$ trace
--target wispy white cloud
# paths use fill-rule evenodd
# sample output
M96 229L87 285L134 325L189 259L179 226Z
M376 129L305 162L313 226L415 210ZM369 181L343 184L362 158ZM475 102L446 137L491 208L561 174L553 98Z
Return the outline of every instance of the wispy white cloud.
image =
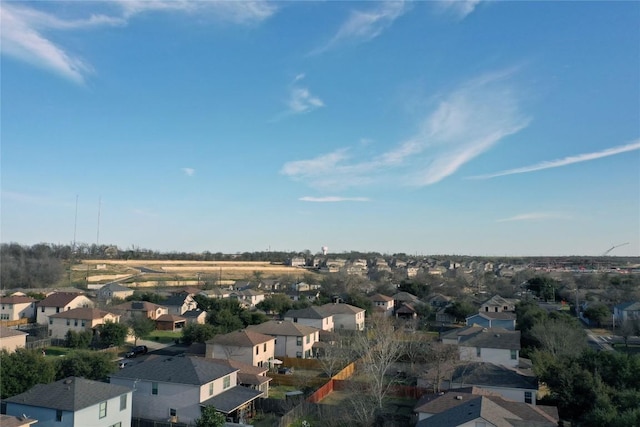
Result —
M342 197L336 196L316 197L307 196L299 198L300 201L322 203L348 202L368 202L371 200L366 197Z
M339 29L329 42L311 52L311 54L318 54L345 43L360 43L369 41L377 37L387 28L392 25L395 20L401 16L408 10L408 6L407 2L401 0L399 1L387 1L375 3L375 6L367 10L353 10L348 18Z
M286 102L287 110L280 113L270 121L278 121L291 115L304 114L325 106L324 102L317 96L312 94L309 89L301 84L301 82L305 77L305 73L300 73L294 77L294 78L288 89L288 97Z
M546 161L529 166L507 170L495 173L470 177L472 179L488 179L497 177L538 171L547 169L560 167L583 162L594 160L640 149L640 138L630 143L620 146L609 148L601 151L565 157L566 158L549 161Z
M441 10L448 13L452 13L455 17L459 19L463 19L474 11L476 7L480 4L482 0L443 0L436 3Z
M359 154L353 149L343 148L311 159L286 162L280 172L297 180L301 180L316 188L360 186L383 180L392 185L424 186L434 184L453 174L463 165L489 150L497 143L527 126L530 120L520 112L517 93L509 83L514 70L481 76L460 86L449 94L441 97L438 105L423 119L414 135L378 155L369 155L363 148Z
M190 177L195 175L195 169L187 167L181 169L182 171L185 175Z
M563 213L553 212L532 212L530 213L521 214L506 218L496 220L496 222L503 222L526 221L533 221L550 220L559 219L564 220L571 219L571 216Z
M275 6L265 1L191 1L183 0L161 1L150 0L146 1L120 0L108 4L119 6L118 12L112 16L101 14L91 14L85 18L76 19L64 18L15 2L0 2L0 23L2 27L0 42L0 53L53 72L78 84L83 84L93 69L85 60L54 41L50 37L52 32L61 31L87 30L98 27L126 25L133 16L147 12L181 12L210 11L220 19L240 24L248 24L261 21L271 16L276 10Z

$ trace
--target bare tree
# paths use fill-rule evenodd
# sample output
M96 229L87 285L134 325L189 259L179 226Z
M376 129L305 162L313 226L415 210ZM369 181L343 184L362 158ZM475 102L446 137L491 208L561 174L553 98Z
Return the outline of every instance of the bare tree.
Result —
M572 356L576 356L582 352L587 346L587 342L584 330L568 319L560 319L548 318L534 325L531 329L531 336L541 344L542 348L557 357L563 355Z
M454 370L459 359L458 347L454 345L444 344L439 342L429 344L429 348L425 355L429 366L428 376L432 383L434 393L439 392L442 380L444 379Z
M341 370L345 365L348 359L348 351L337 344L332 345L328 344L320 349L320 355L318 359L323 372L330 378Z
M395 381L387 376L393 364L400 358L404 350L404 344L389 318L373 318L368 329L364 333L356 335L353 342L354 347L360 360L358 368L361 373L373 402L378 409L382 409L384 400Z

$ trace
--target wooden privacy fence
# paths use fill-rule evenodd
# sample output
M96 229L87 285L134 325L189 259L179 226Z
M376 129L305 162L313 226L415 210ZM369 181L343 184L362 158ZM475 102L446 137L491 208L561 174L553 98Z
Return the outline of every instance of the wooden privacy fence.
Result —
M286 357L282 358L278 358L283 361L283 366L288 367L298 368L305 369L321 369L321 365L319 360L311 358L304 359L302 358L293 358Z

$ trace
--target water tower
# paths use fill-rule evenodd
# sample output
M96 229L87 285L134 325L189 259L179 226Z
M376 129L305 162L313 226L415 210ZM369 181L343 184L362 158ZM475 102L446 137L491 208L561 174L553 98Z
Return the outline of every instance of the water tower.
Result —
M328 252L328 248L327 246L323 246L321 247L322 253L325 257L326 256Z

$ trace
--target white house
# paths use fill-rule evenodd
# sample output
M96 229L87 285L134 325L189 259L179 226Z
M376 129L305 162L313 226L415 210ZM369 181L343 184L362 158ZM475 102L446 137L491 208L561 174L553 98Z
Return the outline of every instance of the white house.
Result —
M132 407L132 387L88 380L80 377L69 377L52 383L36 385L24 393L6 399L6 414L17 416L25 415L29 418L38 420L37 426L48 427L131 427Z
M305 325L332 332L334 329L334 319L333 315L326 313L320 308L316 306L312 306L307 308L287 311L284 316L284 320Z
M153 320L155 320L161 316L170 312L167 307L146 301L129 301L118 305L110 307L113 312L120 315L124 318L130 318L133 316L144 316Z
M35 318L35 312L36 300L26 296L5 296L0 298L0 321L3 320L10 321L22 319L24 318L29 319Z
M365 309L360 308L346 303L328 303L320 306L324 313L333 316L334 324L334 329L341 329L359 331L363 331L365 327Z
M514 299L510 299L502 297L498 295L495 295L480 305L479 313L486 312L515 312L515 307L518 301Z
M238 369L219 363L212 359L189 356L172 356L153 359L120 370L110 376L110 383L134 388L132 416L152 420L191 423L200 416L202 406L212 406L219 412L224 413L228 420L238 423L247 423L253 411L253 401L263 395L261 391L238 385Z
M443 344L452 344L458 346L459 352L460 360L476 362L487 362L512 367L517 367L519 363L519 356L521 331L511 331L500 328L484 328L476 326L467 326L463 328L455 329L442 335L441 338Z
M319 341L319 336L321 329L287 321L269 321L258 325L251 325L246 328L249 330L258 332L275 338L275 353L276 357L286 357L309 358L314 356L313 348L315 343Z
M232 291L229 296L229 298L238 300L242 306L248 308L252 308L265 299L265 293L251 289L245 289L247 290L236 291Z
M263 367L270 367L273 361L275 352L275 339L271 336L263 334L253 330L246 329L216 336L212 339L207 341L205 353L206 357L210 358L229 359L238 361L249 365Z
M126 298L134 294L134 290L121 285L115 282L111 282L101 287L96 293L97 299L104 301L110 301L116 298L124 300Z
M187 311L192 310L197 308L197 303L190 294L186 292L174 294L167 299L163 302L163 306L167 307L168 311L168 314L171 314L180 316Z
M614 306L614 312L613 314L616 322L620 324L628 320L640 320L640 302L627 302Z
M81 294L69 292L56 292L48 296L43 300L36 304L37 322L39 324L45 325L49 323L49 316L75 308L88 307L93 307L94 303L87 297Z
M94 308L76 308L55 314L49 316L48 332L50 337L54 339L64 339L68 331L81 332L89 330L93 330L99 326L108 322L119 323L120 316L106 311Z
M378 293L371 296L368 298L372 301L373 311L374 313L378 313L386 317L392 317L394 310L394 298L384 295Z

